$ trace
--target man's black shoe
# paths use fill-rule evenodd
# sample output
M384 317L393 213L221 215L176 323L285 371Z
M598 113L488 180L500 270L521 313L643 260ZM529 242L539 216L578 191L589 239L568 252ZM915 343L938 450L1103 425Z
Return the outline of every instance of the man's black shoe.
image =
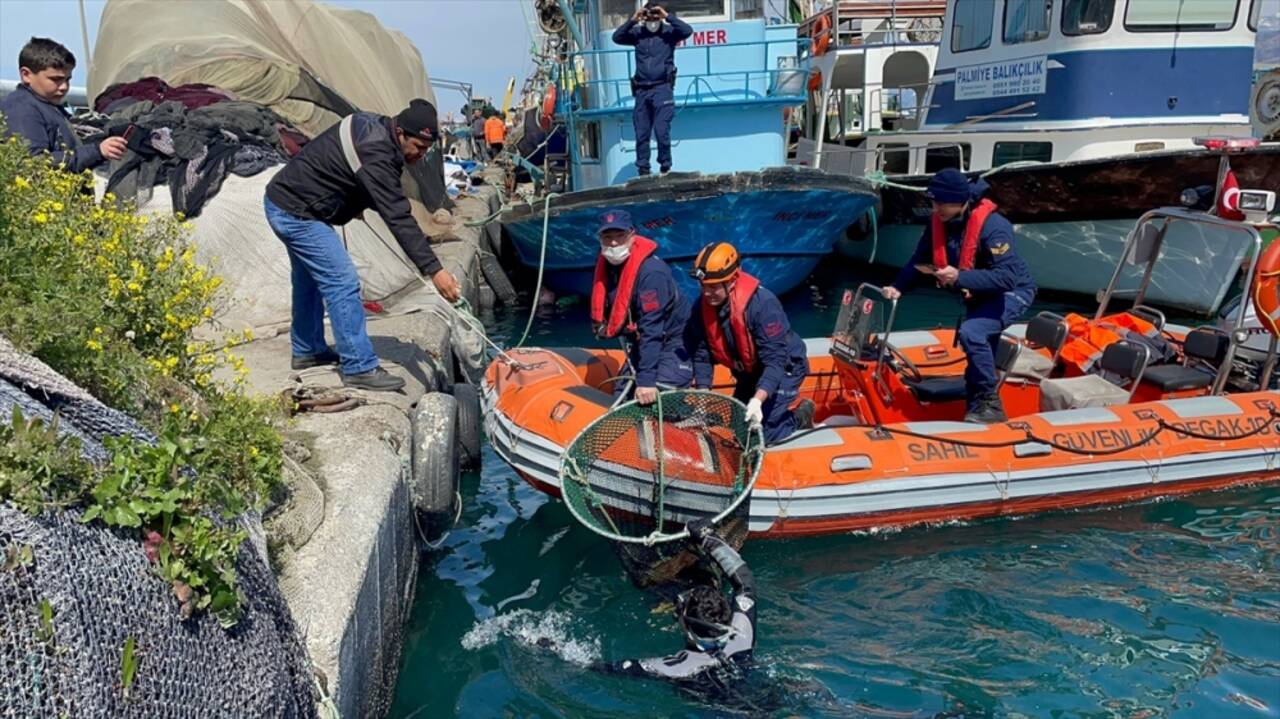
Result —
M372 391L397 391L404 387L405 380L391 374L383 368L379 367L363 373L350 375L342 374L342 382L345 386Z
M1004 422L1008 419L999 396L993 394L980 398L973 409L966 413L963 421L982 424L994 424Z
M816 410L816 405L811 399L804 399L797 405L793 411L793 415L796 421L796 428L800 430L811 429L814 425L814 417Z
M664 175L668 174L671 170L670 166L664 166L660 168L660 174Z
M291 362L291 368L294 370L303 370L321 366L338 364L340 360L339 354L331 350L327 350L319 354L308 356L293 356Z
M637 168L637 176L642 177L648 176L651 174L648 168L641 169Z

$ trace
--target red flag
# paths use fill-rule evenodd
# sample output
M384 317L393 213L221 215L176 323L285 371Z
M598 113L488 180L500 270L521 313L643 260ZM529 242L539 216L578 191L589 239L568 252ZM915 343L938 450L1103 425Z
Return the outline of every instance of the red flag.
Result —
M1239 210L1239 187L1233 171L1228 170L1222 186L1222 192L1217 202L1216 213L1219 217L1230 220L1243 221L1246 216Z

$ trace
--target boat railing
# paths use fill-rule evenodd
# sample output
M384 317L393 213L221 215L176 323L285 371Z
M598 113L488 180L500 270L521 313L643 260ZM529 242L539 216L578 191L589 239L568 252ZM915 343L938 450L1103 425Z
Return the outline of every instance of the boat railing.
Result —
M678 48L676 59L678 70L675 89L676 107L722 103L767 102L782 104L800 104L804 102L809 69L808 39L780 38L767 40ZM562 89L573 96L566 109L570 113L610 112L631 107L634 101L629 82L635 71L634 50L627 48L582 50L569 55L570 65L594 68L607 77L587 79Z
M802 37L814 38L817 34L829 32L831 36L831 45L834 49L906 44L936 44L941 41L947 2L943 0L839 0L829 7L807 18L798 28L798 34Z
M899 119L910 119L918 129L930 107L926 103L930 90L937 83L931 82L906 84L892 87L873 87L868 93L867 104L874 106L874 103L879 103L881 113L892 110L899 113ZM903 109L900 105L896 108L888 108L890 96L885 91L894 91L899 92L903 90L911 90L915 92L916 100L911 108Z
M864 147L850 147L843 145L825 144L821 151L823 161L822 168L829 172L839 172L843 170L852 176L862 176L871 171L877 171L892 175L907 174L916 174L911 168L916 167L920 154L941 149L954 149L957 160L957 169L964 170L964 146L958 142L931 142L924 145L901 147L886 146ZM886 161L886 156L907 153L906 170L899 171ZM857 163L856 159L863 158L869 155L873 156L870 163ZM832 162L832 155L844 156L846 162Z

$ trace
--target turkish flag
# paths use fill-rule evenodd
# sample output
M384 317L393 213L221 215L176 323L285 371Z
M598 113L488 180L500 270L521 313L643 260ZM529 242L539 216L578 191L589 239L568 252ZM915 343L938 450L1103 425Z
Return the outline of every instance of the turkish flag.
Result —
M1222 192L1217 201L1216 214L1225 219L1237 221L1244 221L1245 215L1239 210L1239 186L1233 171L1228 170L1222 186Z

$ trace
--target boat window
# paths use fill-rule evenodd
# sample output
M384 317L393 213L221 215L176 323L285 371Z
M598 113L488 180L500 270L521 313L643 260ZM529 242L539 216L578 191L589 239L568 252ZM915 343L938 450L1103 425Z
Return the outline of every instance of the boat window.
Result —
M955 0L952 31L951 48L953 52L962 52L985 48L990 45L996 3L992 0Z
M601 26L604 30L611 31L622 25L635 14L638 6L636 0L600 0L600 18Z
M1073 36L1104 33L1108 31L1113 20L1116 0L1065 0L1061 24L1063 35Z
M759 19L764 17L764 0L735 0L735 20Z
M881 172L892 175L899 175L910 174L910 156L909 145L905 143L880 144L880 157L879 162Z
M1252 0L1252 5L1248 23L1249 30L1257 31L1262 17L1276 19L1280 18L1280 0Z
M1003 44L1017 44L1038 41L1048 37L1052 11L1053 0L1006 0L1003 21Z
M598 122L586 122L579 125L578 130L578 155L580 160L600 160L600 128Z
M996 142L994 147L992 164L992 168L1015 162L1029 161L1040 162L1050 162L1052 157L1052 142Z
M1224 31L1234 27L1239 0L1196 0L1192 3L1185 0L1130 0L1125 17L1125 29L1138 32L1203 30Z
M674 13L687 22L704 21L711 19L726 19L730 17L728 7L730 0L662 0L661 5L668 11Z
M967 143L952 143L944 145L931 146L926 149L926 159L925 174L931 174L949 168L967 170L970 165L971 153L971 145Z

